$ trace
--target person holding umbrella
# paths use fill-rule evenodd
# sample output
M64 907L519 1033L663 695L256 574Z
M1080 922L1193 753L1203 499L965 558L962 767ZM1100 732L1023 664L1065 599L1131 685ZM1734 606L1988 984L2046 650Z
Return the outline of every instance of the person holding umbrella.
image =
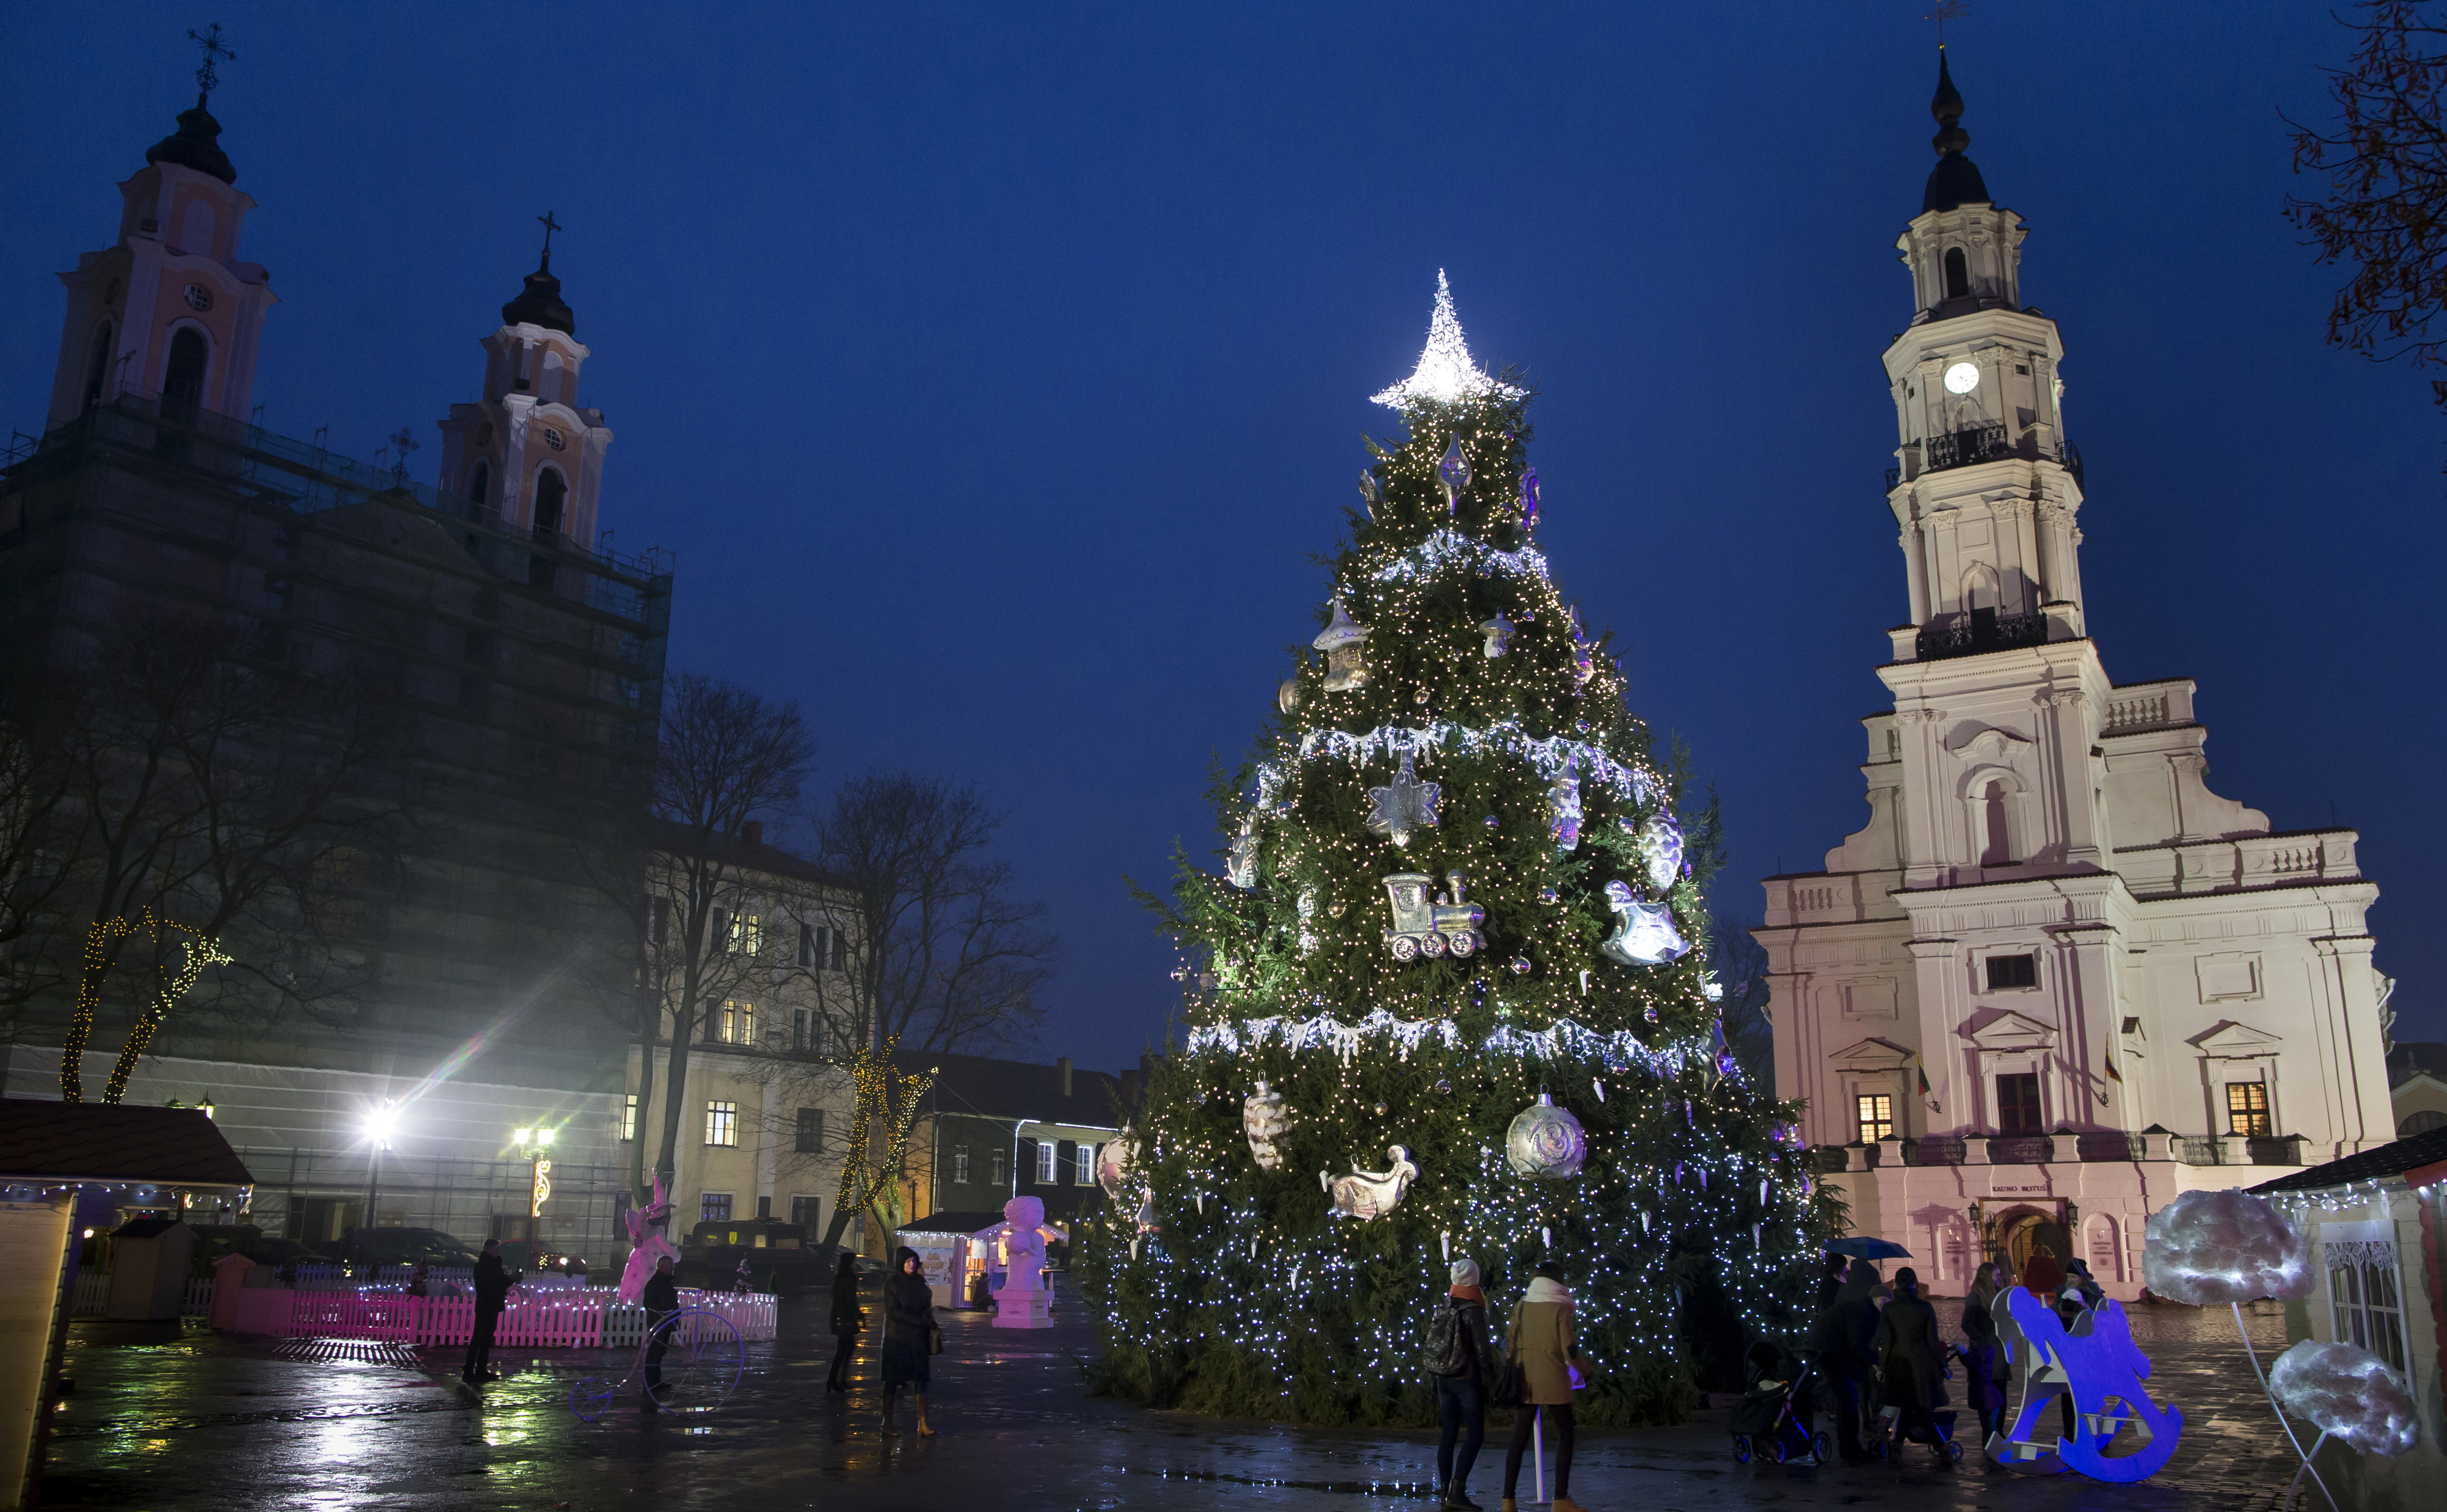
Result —
M1849 1257L1849 1267L1831 1303L1822 1309L1809 1340L1819 1372L1827 1384L1834 1410L1838 1452L1844 1463L1859 1463L1870 1457L1860 1437L1869 1386L1876 1378L1877 1357L1873 1345L1879 1318L1877 1301L1887 1291L1871 1259L1891 1257L1910 1257L1907 1249L1872 1237L1857 1236L1837 1240L1829 1246L1830 1256Z

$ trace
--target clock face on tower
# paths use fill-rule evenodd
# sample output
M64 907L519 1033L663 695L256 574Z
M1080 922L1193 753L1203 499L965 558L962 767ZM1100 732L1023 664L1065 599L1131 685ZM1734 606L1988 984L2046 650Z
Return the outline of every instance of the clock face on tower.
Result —
M1978 368L1970 362L1958 362L1948 367L1944 373L1944 385L1948 391L1958 395L1970 394L1980 386L1980 375Z

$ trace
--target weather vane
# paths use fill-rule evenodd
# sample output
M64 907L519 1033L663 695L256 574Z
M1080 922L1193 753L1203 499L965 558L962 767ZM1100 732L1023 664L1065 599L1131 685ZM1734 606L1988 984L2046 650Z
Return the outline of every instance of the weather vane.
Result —
M1925 14L1923 19L1935 21L1938 30L1938 37L1941 49L1944 45L1944 29L1947 20L1960 18L1967 13L1970 8L1969 0L1941 0L1933 11Z
M565 228L560 226L554 217L553 212L549 211L536 218L546 228L543 248L544 255L548 260L550 238L553 232Z
M191 28L187 33L189 38L200 46L203 53L201 65L195 75L201 93L207 95L218 86L218 75L215 66L216 58L236 62L236 53L223 42L220 24L217 21L211 24L208 32L199 32Z

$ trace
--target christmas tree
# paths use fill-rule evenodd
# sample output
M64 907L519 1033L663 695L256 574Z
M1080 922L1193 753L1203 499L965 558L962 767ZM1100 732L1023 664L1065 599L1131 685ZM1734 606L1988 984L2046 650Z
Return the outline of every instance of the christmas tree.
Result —
M1556 1260L1572 1287L1592 1379L1584 1420L1618 1424L1677 1420L1696 1383L1717 1387L1753 1337L1793 1333L1831 1210L1807 1176L1793 1110L1746 1079L1723 1048L1702 937L1704 854L1685 856L1678 771L1659 766L1603 636L1590 639L1535 544L1540 504L1522 387L1476 369L1440 274L1430 337L1415 373L1375 398L1401 414L1405 439L1374 441L1316 637L1278 693L1278 712L1248 766L1218 783L1223 875L1183 859L1166 916L1199 990L1130 1132L1108 1152L1106 1213L1077 1232L1076 1265L1103 1332L1105 1389L1148 1403L1316 1423L1430 1422L1419 1339L1453 1255L1479 1261L1499 1332L1536 1264Z

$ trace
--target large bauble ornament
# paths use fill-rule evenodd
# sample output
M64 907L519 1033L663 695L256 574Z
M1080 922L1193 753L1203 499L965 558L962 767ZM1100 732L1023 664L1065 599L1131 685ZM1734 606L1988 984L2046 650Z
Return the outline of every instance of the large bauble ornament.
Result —
M1460 446L1458 432L1453 432L1447 452L1437 464L1436 472L1450 514L1454 510L1458 495L1467 485L1471 476L1470 464Z
M1587 1153L1587 1139L1582 1125L1568 1110L1555 1106L1549 1094L1542 1090L1536 1105L1524 1110L1513 1120L1508 1131L1506 1148L1508 1163L1516 1174L1545 1180L1565 1180L1579 1176Z
M1419 782L1414 773L1413 753L1407 747L1401 752L1396 774L1388 785L1369 789L1374 805L1366 825L1372 833L1390 837L1396 846L1407 846L1415 831L1438 826L1439 784Z
M1312 642L1313 647L1326 655L1328 666L1322 687L1332 693L1364 687L1370 677L1365 659L1365 647L1371 632L1351 619L1339 596L1332 601L1333 614L1329 624Z
M1281 1157L1276 1142L1288 1131L1291 1114L1280 1094L1271 1089L1267 1081L1260 1080L1255 1092L1244 1100L1243 1127L1255 1162L1261 1169L1271 1172L1280 1168Z
M1332 1216L1356 1218L1363 1221L1373 1220L1397 1206L1408 1188L1420 1173L1401 1144L1388 1146L1391 1163L1386 1171L1373 1173L1362 1170L1355 1162L1351 1175L1337 1177L1329 1172L1319 1172L1320 1186L1331 1197Z
M1288 677L1279 686L1278 702L1280 710L1286 715L1296 713L1301 700L1297 677Z
M1125 1131L1107 1143L1099 1152L1096 1168L1097 1182L1109 1200L1118 1200L1122 1187L1129 1175L1137 1152L1137 1140L1134 1134Z
M1610 959L1628 965L1663 965L1688 952L1688 943L1677 929L1670 907L1640 901L1621 880L1610 880L1603 890L1610 908L1621 917L1616 932L1601 942L1600 951Z

